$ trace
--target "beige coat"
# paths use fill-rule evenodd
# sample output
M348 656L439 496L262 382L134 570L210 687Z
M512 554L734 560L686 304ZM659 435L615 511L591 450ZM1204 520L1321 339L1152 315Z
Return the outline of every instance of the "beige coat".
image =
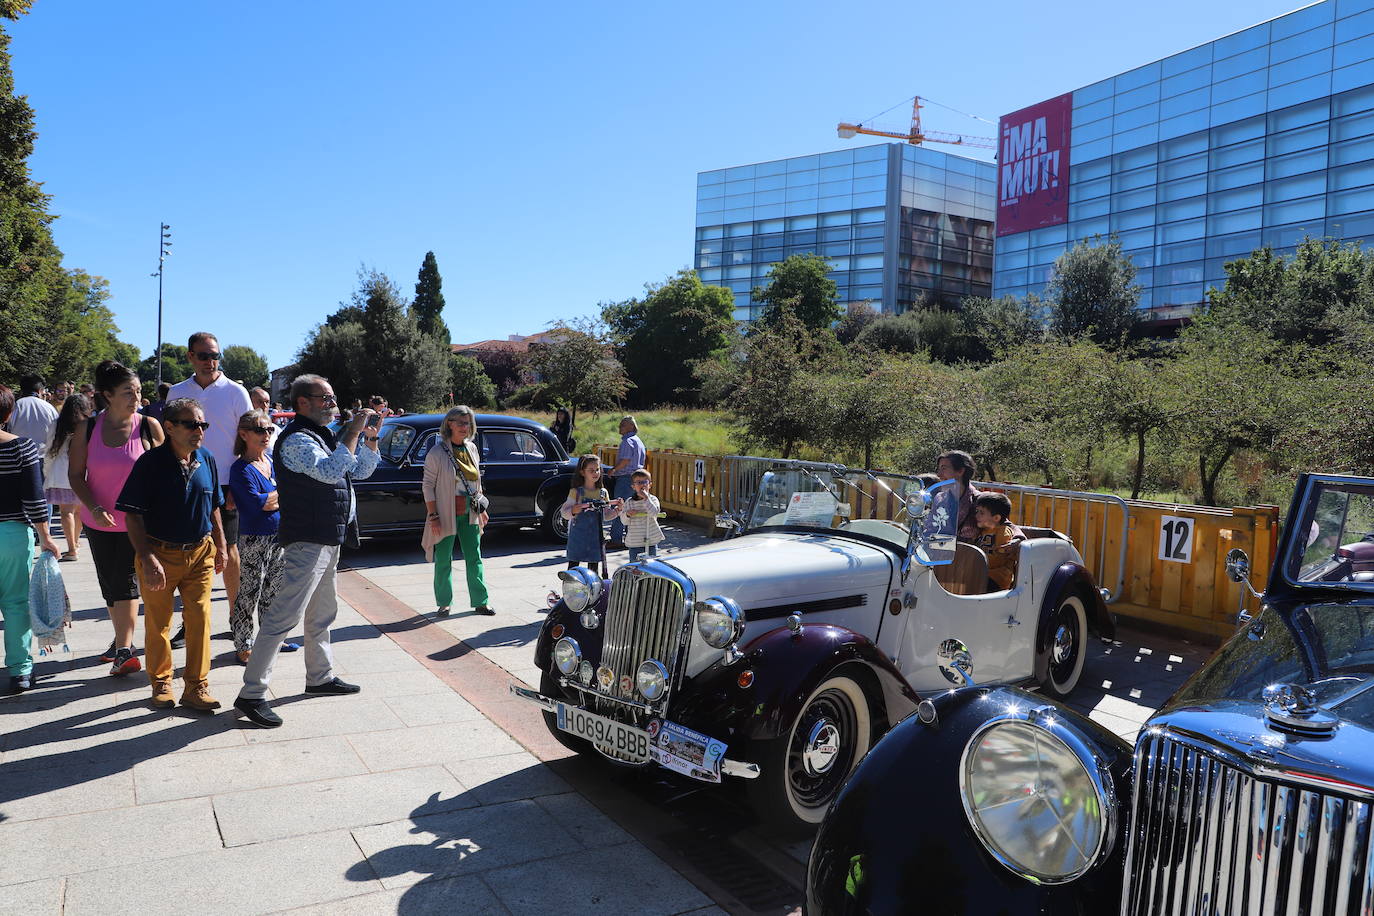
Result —
M427 561L433 562L433 546L445 538L456 535L455 498L457 494L465 492L458 483L454 467L442 443L437 442L426 454L421 494L426 502L433 501L439 517L440 527L437 535L427 520L424 526L422 536L422 544ZM474 466L480 467L478 450L470 437L464 442ZM468 513L469 524L478 524L478 515L470 503ZM479 494L483 493L479 471L479 481L469 482L473 492Z

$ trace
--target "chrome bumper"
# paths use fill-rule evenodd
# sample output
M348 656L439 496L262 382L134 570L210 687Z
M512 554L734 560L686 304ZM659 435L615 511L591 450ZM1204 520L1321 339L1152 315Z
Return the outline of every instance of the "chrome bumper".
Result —
M544 712L557 713L557 702L513 680L508 683L509 692L513 695L536 705ZM760 769L758 764L733 760L727 758L721 761L721 774L746 779L754 779L760 776Z

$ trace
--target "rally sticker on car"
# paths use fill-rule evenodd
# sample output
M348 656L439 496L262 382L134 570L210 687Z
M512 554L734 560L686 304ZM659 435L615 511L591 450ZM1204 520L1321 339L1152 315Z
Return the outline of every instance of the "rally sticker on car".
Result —
M726 744L678 724L664 721L650 751L651 758L662 767L697 779L717 783L721 782L721 765L726 749Z

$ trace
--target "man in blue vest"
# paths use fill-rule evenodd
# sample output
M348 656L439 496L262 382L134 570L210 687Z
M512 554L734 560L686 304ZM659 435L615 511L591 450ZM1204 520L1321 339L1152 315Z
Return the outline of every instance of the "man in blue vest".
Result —
M280 435L273 457L281 517L277 536L285 549L281 584L259 627L241 692L233 705L253 724L270 729L283 723L266 698L273 668L284 639L305 618L306 694L338 695L359 693L360 687L340 680L334 673L329 631L337 614L335 582L339 553L345 540L356 543L356 504L351 481L371 476L379 460L377 430L367 423L374 411L359 410L337 439L325 425L331 421L337 404L332 387L325 378L308 373L293 380L289 396L297 416Z

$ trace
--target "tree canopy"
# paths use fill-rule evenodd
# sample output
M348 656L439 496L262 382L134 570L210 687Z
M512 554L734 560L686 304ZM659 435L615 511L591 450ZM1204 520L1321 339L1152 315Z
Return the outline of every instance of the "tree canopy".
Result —
M269 370L266 356L250 347L243 345L231 345L224 348L221 369L225 375L248 388L268 386Z
M1136 269L1129 257L1124 254L1120 241L1113 236L1104 243L1099 236L1076 244L1056 259L1046 292L1046 297L1050 307L1050 327L1057 335L1069 339L1087 337L1100 344L1111 347L1121 346L1136 328L1139 320L1138 307L1142 288L1135 282Z
M415 291L415 296L411 307L418 327L421 333L440 339L445 344L450 343L450 334L442 316L445 304L442 288L442 278L439 272L436 258L433 251L428 251L419 270Z
M585 321L572 324L559 322L553 326L546 341L531 345L523 367L535 380L527 391L530 402L543 406L567 408L575 421L578 410L599 410L620 406L630 388L630 380L622 364L615 358L613 345L604 332L592 322Z
M781 320L784 308L790 309L791 315L812 330L828 328L842 317L837 300L837 286L828 275L831 270L828 260L812 253L793 255L774 265L769 272L767 285L755 288L751 294L752 301L764 304L761 325L771 325Z

